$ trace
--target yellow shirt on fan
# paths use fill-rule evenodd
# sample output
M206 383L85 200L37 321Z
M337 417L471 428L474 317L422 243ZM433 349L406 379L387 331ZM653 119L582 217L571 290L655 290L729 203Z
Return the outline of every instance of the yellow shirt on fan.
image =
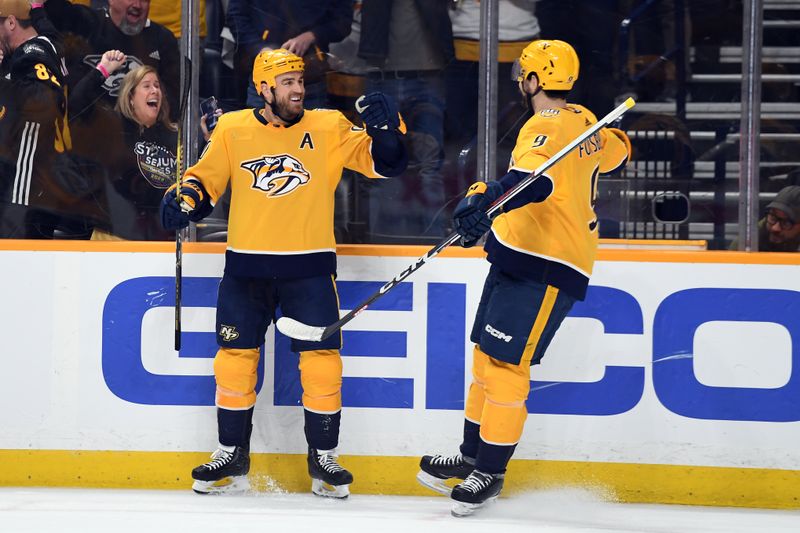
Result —
M180 39L181 35L182 2L173 0L151 0L150 4L149 19L166 27L174 34L176 38ZM199 37L203 38L207 36L206 17L205 13L206 9L205 0L199 1Z
M602 129L550 168L540 179L549 179L553 185L552 193L542 202L528 204L500 215L493 222L486 248L489 261L514 275L552 285L579 299L584 298L595 259L598 242L597 219L593 209L597 191L598 175L616 171L627 163L628 155L627 146L616 136ZM521 130L514 149L509 169L530 173L597 122L596 118L587 108L569 103L565 108L541 110L529 119Z
M364 129L353 125L341 112L332 110L306 110L300 121L288 127L271 124L262 115L262 110L250 109L225 114L221 117L199 161L185 172L184 180L200 181L215 204L230 182L231 198L225 271L237 275L257 277L295 278L334 273L336 269L334 227L334 193L345 167L371 178L382 178L375 169L371 153L372 140Z

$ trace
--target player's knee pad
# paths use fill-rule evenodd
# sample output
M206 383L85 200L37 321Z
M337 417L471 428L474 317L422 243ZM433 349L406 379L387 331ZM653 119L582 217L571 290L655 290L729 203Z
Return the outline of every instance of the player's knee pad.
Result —
M515 365L489 358L484 371L486 401L483 407L480 432L482 440L491 444L510 445L519 442L527 415L527 409L525 403L530 390L530 368L527 364Z
M342 361L338 350L317 350L301 352L299 366L303 391L303 406L313 412L326 414L338 412L341 408Z
M480 348L476 343L473 350L473 357L472 372L473 378L470 385L465 405L465 418L473 423L480 424L481 422L482 411L485 400L485 394L484 390L485 382L485 368L489 358Z
M524 363L516 365L492 358L488 358L484 371L485 392L488 399L497 403L504 403L508 404L524 402L527 398L530 391L530 366Z
M260 354L258 348L244 349L220 348L214 360L214 372L217 384L216 391L216 405L222 408L234 410L250 409L256 402L255 388L257 380L257 368Z

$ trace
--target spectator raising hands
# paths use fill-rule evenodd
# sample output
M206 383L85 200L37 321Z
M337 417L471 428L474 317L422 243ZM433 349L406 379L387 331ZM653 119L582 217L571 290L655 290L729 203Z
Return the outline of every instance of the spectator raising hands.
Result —
M98 68L105 75L109 75L115 72L125 63L127 56L119 50L111 50L104 53L101 58Z

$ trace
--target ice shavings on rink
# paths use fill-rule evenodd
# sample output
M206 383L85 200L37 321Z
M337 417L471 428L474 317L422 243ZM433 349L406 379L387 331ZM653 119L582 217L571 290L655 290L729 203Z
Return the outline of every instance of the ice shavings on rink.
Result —
M636 533L797 533L800 529L800 511L784 511L678 506L621 504L605 502L590 493L578 490L542 491L503 498L474 517L457 519L449 515L449 500L443 497L416 497L353 495L347 501L335 501L304 494L269 493L244 496L200 496L187 491L160 491L93 489L0 488L0 530L4 533L89 533L232 532L417 533L426 532L483 533L487 531L539 533L613 532Z

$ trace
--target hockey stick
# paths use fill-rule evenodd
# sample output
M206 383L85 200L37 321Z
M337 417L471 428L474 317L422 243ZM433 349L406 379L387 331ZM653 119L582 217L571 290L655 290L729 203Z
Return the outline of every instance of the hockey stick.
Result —
M188 56L184 56L183 72L184 76L179 112L178 148L177 152L175 177L177 189L176 193L180 198L180 192L182 173L182 168L185 157L185 151L182 139L191 84L192 66L191 61ZM180 351L181 345L181 321L182 299L182 229L176 229L175 293L174 326L175 331L174 344L175 351Z
M459 233L453 233L404 270L393 279L385 284L376 292L337 321L327 327L307 325L289 317L280 317L275 325L281 333L295 339L310 341L322 341L340 329L375 301L423 266L426 262L460 239ZM497 214L503 205L532 183L558 162L601 129L621 117L624 113L635 105L634 99L630 98L623 103L541 165L537 169L495 201L486 211L491 219Z

